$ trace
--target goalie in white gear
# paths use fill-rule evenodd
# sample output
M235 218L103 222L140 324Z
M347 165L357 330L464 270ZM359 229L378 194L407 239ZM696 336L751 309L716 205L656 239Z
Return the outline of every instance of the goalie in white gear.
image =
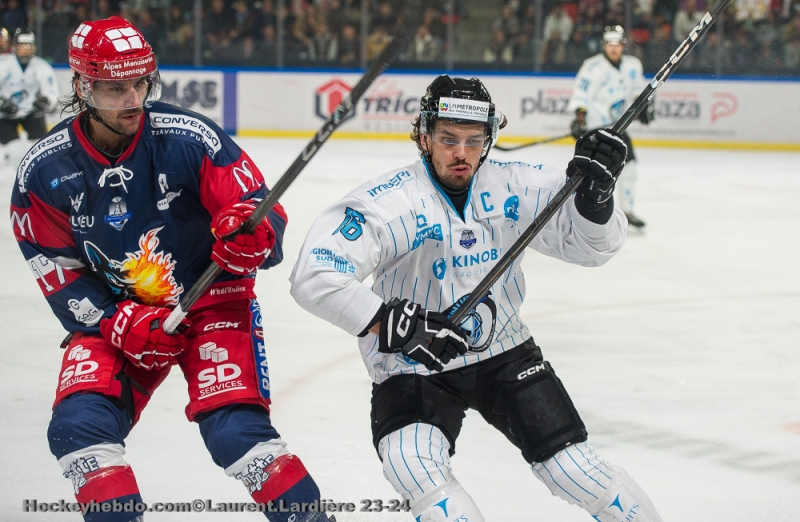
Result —
M17 30L13 38L13 53L0 55L0 78L4 78L0 86L0 143L4 148L3 153L7 162L16 167L31 145L43 137L47 132L45 114L57 106L59 92L53 68L44 60L36 56L36 40L33 32ZM20 124L27 134L27 140L22 140L18 130Z
M620 118L646 85L641 61L636 57L623 54L626 41L622 26L605 27L603 38L603 52L585 60L578 72L567 110L576 113L570 129L576 140L590 129L612 126ZM616 188L615 199L626 215L629 225L637 229L644 229L645 223L634 214L636 195L637 162L632 143L627 133L621 134L628 147L628 160ZM653 101L639 114L639 121L647 126L655 117Z
M412 133L422 159L362 184L321 214L311 227L291 277L293 297L307 310L359 337L359 348L373 384L371 421L374 445L383 464L384 476L407 501L417 522L480 522L486 518L454 476L451 461L466 409L474 409L511 441L554 495L578 505L602 522L653 522L662 521L646 494L621 468L607 464L587 442L587 431L565 389L518 314L526 288L519 257L485 297L457 326L448 319L448 312L457 307L567 181L564 170L549 166L487 160L488 151L505 121L480 80L440 76L429 86ZM614 181L625 163L626 147L621 137L603 129L579 139L567 175L579 168L588 177L530 245L530 249L581 266L599 266L610 260L623 245L627 228L624 216L611 197ZM371 288L360 283L371 275L374 281Z

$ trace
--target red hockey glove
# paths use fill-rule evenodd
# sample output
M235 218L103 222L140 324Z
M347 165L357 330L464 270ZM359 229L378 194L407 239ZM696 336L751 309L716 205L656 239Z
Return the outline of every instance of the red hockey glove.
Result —
M118 311L110 318L102 320L100 324L101 335L113 346L122 350L126 357L136 366L147 370L163 368L175 363L177 357L183 350L187 338L181 333L167 334L162 327L171 310L162 307L142 305L129 300L118 304ZM181 331L191 325L185 318L177 330Z
M227 271L237 275L242 275L254 272L264 261L275 245L276 237L267 217L257 224L252 234L240 233L229 239L224 238L237 231L254 211L257 206L250 202L238 202L223 209L213 218L211 231L217 239L212 249L212 259L221 267Z

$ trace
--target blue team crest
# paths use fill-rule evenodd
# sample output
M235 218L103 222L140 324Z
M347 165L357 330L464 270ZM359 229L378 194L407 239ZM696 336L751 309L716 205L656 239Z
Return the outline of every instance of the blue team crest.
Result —
M476 241L474 234L471 230L466 230L462 232L461 240L459 242L462 247L469 249L476 243Z
M106 222L120 232L131 216L131 213L127 211L126 201L120 197L114 197L109 207L109 213L105 218Z
M484 352L491 344L494 337L496 321L496 305L491 297L490 291L473 309L469 311L459 324L466 334L470 352ZM452 315L469 296L468 294L463 296L444 312L448 316Z
M506 218L514 221L518 221L519 217L519 205L520 207L519 196L515 195L510 197L505 201L504 206L504 213Z
M444 258L440 258L435 260L432 266L433 275L439 280L442 280L444 277L446 272L447 264L446 260Z

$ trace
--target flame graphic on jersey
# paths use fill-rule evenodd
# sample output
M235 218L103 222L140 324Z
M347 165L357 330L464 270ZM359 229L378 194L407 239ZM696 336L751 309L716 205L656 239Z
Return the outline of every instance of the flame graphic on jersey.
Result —
M156 252L159 242L157 235L163 226L149 231L139 238L139 251L132 253L126 253L126 259L120 262L109 258L95 245L88 241L84 243L85 249L94 270L103 275L113 293L149 305L162 306L177 305L184 286L176 284L173 273L176 265L170 253Z
M157 234L162 228L158 228L149 231L139 239L140 250L132 254L128 253L127 258L120 265L126 273L128 280L132 282L131 290L139 302L151 305L165 306L178 304L178 297L183 291L182 285L178 285L175 280L173 274L176 262L172 260L172 255L156 251L159 241Z

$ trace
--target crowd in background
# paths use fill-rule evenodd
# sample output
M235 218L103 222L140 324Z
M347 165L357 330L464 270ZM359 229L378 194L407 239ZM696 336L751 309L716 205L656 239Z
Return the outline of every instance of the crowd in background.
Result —
M629 14L623 1L584 0L554 3L548 8L541 27L541 45L538 50L534 44L537 19L536 2L522 0L511 0L504 5L492 25L492 40L483 53L484 62L503 67L532 63L536 51L543 70L575 70L588 57L601 51L601 40L604 27L618 25L626 28L627 40L626 53L638 56L645 65L645 69L654 71L664 64L699 22L710 6L706 0L632 0ZM800 0L738 0L730 5L721 18L722 34L716 25L681 65L682 71L713 72L718 63L722 70L741 74L756 73L780 73L797 75L800 71Z
M353 0L283 0L283 13L279 16L276 0L202 0L201 20L195 20L195 0L40 0L0 0L0 24L12 34L16 28L42 28L40 55L55 63L66 63L67 38L82 20L119 15L135 24L155 48L163 64L254 66L303 66L360 68L383 49L399 19L401 0ZM426 2L423 20L397 65L417 68L442 67L447 57L455 67L528 70L559 71L576 70L584 59L601 51L600 40L605 26L618 24L626 28L628 53L641 57L647 71L658 70L708 9L707 0L506 0L434 0ZM684 71L735 74L800 74L800 0L735 0L724 14L722 34L714 28L681 66ZM36 5L41 5L41 18L37 19Z

